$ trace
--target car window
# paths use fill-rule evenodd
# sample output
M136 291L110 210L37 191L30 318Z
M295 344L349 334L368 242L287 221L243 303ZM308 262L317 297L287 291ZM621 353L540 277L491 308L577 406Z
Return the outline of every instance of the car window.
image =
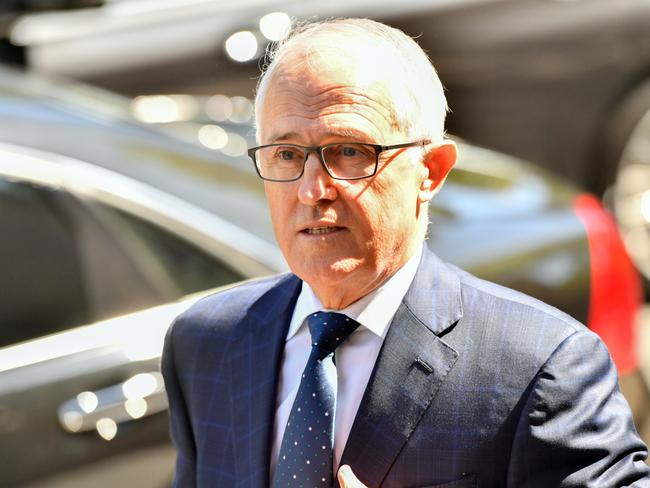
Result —
M61 189L0 177L0 333L0 347L20 342L73 327L175 300L187 294L240 280L245 276L185 239L141 218L93 200L82 200Z
M241 280L245 277L219 259L209 254L191 242L161 227L134 215L102 204L100 209L108 219L104 220L122 240L122 244L128 248L135 261L148 267L147 272L153 281L168 281L172 283L176 297ZM237 243L231 243L234 247Z
M35 186L30 184L0 178L0 346L14 343L88 321L89 315L82 282L79 261L70 222L51 203L58 198L59 190Z

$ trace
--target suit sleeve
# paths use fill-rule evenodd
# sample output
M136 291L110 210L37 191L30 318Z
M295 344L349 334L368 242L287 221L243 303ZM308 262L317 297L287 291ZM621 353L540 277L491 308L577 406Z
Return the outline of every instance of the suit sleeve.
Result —
M618 376L607 349L596 335L586 330L573 333L556 348L539 371L529 388L513 443L507 486L514 488L580 487L607 488L627 486L650 487L650 475L646 463L647 449L636 433L629 408L618 388Z
M196 487L196 449L186 404L176 368L176 359L174 353L174 336L175 324L181 319L177 319L168 330L165 340L161 363L161 369L163 376L169 404L170 430L172 440L177 452L176 468L173 487Z

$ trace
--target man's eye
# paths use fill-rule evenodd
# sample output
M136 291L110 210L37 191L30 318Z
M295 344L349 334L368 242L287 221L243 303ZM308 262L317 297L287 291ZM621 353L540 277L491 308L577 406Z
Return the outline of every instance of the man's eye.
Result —
M359 156L359 152L358 148L350 146L343 146L341 149L342 156L343 155L348 157L352 157Z
M335 153L340 157L343 157L349 160L360 161L364 161L374 158L374 154L369 147L359 144L351 144L349 145L342 145L334 148Z
M290 161L296 158L296 153L294 150L288 149L281 149L276 152L276 158L282 160L286 161Z

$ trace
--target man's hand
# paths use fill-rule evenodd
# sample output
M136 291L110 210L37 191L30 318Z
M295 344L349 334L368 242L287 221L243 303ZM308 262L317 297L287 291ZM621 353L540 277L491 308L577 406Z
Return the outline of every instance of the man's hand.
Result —
M352 470L349 465L343 465L338 471L337 475L340 487L341 488L367 488L354 474Z

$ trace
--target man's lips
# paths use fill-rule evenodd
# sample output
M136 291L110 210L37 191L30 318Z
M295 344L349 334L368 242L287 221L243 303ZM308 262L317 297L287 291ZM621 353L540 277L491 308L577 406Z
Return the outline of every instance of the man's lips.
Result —
M304 233L310 235L318 236L333 233L338 231L343 230L343 227L335 226L319 226L315 227L311 227L301 230L301 233Z

